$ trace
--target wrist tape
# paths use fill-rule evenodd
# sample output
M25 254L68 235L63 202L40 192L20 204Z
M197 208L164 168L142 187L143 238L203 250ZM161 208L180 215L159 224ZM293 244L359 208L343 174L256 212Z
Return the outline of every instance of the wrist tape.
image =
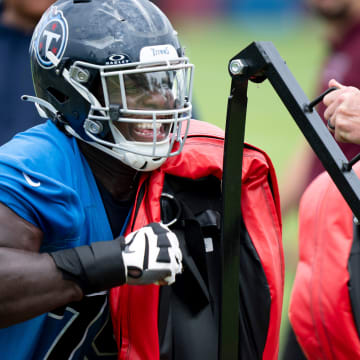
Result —
M122 245L124 241L123 236L110 241L95 242L90 245L61 250L50 253L58 269L62 271L64 279L76 282L81 288L84 294L88 294L105 290L124 284L126 281L126 271L123 260L122 253Z

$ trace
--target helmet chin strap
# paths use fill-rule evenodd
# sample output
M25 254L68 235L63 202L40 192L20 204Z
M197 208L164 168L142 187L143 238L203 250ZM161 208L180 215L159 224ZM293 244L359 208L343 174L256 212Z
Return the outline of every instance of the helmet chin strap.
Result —
M125 153L124 156L124 163L125 163L135 169L138 170L147 171L141 169L146 169L147 162L143 157L141 158L140 159L138 155L131 153ZM115 147L114 149L113 147L113 151L117 152Z
M126 140L122 133L118 130L116 126L110 120L109 125L110 129L116 143L118 144L122 144L126 143L126 147L130 150L134 150L134 152L128 151L115 147L112 148L113 151L122 155L124 158L123 162L129 166L137 170L142 171L152 171L158 168L164 163L168 156L157 156L149 152L156 147L162 147L162 153L168 155L170 145L169 141L161 143L163 144L145 143L141 144L137 143L136 145ZM143 154L138 154L139 148L143 148L139 150L143 150ZM146 152L150 153L145 155Z
M115 158L120 161L124 164L136 170L145 172L152 171L158 168L165 162L166 158L159 158L158 160L154 160L153 158L145 156L141 156L136 154L115 148L110 148L94 141L86 141L77 134L71 126L67 125L65 127L67 132L71 135L84 142Z
M111 149L94 141L86 141L78 135L76 131L70 125L65 125L66 131L71 135L79 139L119 160L128 166L139 171L153 171L162 165L165 161L167 157L159 157L155 159L154 157L137 154L116 148L115 147ZM41 107L43 107L50 111L56 118L58 112L52 104L38 97L23 95L21 100L32 102L34 103L41 117L48 118L47 114L45 112ZM118 140L122 142L126 141L116 127L112 123L110 127L114 137Z
M165 162L166 158L164 157L160 158L156 158L156 160L153 158L141 155L135 154L130 152L126 152L122 151L123 153L123 158L122 162L136 170L145 172L152 171L158 168ZM113 148L112 152L118 153L119 149L115 148Z

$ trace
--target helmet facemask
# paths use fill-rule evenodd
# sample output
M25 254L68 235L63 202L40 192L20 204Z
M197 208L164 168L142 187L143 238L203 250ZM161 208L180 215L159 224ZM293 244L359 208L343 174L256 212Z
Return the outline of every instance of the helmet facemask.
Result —
M180 153L185 142L191 116L191 101L193 64L189 64L187 58L178 58L172 60L103 66L77 61L71 67L69 73L69 81L91 104L89 113L84 123L84 130L91 144L117 158L131 167L143 171L150 171L156 169L169 157ZM78 74L89 73L95 69L99 71L102 95L92 93L82 84Z

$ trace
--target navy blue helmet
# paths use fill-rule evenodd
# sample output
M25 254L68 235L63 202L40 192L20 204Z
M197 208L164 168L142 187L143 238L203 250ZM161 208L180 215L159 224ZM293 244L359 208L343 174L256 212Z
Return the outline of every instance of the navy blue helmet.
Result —
M35 29L30 47L31 66L36 97L25 97L26 100L34 101L41 116L50 118L70 134L94 146L119 159L126 164L138 170L149 171L158 167L170 156L178 154L181 150L185 140L191 114L191 102L193 67L185 56L175 31L166 16L149 0L59 0L46 11Z

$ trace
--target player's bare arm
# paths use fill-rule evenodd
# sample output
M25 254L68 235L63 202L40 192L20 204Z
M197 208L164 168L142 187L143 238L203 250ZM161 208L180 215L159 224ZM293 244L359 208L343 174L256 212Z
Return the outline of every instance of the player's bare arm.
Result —
M6 327L60 307L71 302L80 300L83 295L81 289L75 282L64 280L61 272L57 268L51 256L46 253L38 253L43 237L42 231L16 214L6 206L0 203L0 276L1 280L0 295L0 327Z

